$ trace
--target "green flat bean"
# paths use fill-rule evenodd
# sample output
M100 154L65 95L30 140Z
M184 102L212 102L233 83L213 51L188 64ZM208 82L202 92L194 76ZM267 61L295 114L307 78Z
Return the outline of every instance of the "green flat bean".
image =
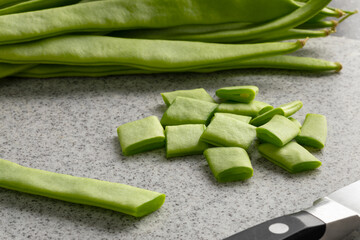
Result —
M163 147L165 144L165 139L164 130L157 117L155 115L135 121L126 123L122 125L117 128L118 137L122 150L123 154L127 156Z
M250 178L253 174L253 169L251 164L250 159L247 153L244 149L236 147L217 147L215 148L211 148L204 151L204 155L208 163L210 168L218 182L227 182L243 180Z
M217 64L240 60L246 60L261 57L289 53L301 48L306 41L271 43L245 44L221 44L193 42L158 40L126 39L104 36L89 36L79 35L77 36L63 36L36 41L28 43L0 46L0 62L21 64L30 63L51 63L73 65L125 65L150 70L180 69L185 70L203 67L216 66Z
M296 140L299 144L312 147L319 149L322 149L325 145L326 140L327 136L327 121L325 116L320 114L307 114L300 133L296 138Z
M0 63L0 78L2 78L13 75L15 74L34 67L36 65L32 64L12 64Z
M221 115L216 115L212 120L202 135L200 140L216 146L233 147L240 147L246 149L248 149L251 144L256 136L256 128L253 126L236 119L229 117Z
M197 88L199 89L182 90L178 90L170 92L161 93L161 95L166 105L169 106L178 96L196 99L210 102L215 103L215 100L207 93L205 89L201 88Z
M321 162L314 156L303 147L295 142L293 141L282 147L278 147L269 143L260 144L258 148L261 155L270 161L282 168L291 173L296 173L315 169L321 166Z
M268 36L250 41L247 41L252 43L269 42L280 41L292 39L310 38L314 38L325 37L332 33L336 32L335 31L331 29L314 30L300 29L291 29L277 33L271 34Z
M0 3L0 8L5 8L13 5L16 4L28 1L31 1L29 0L2 0Z
M0 9L0 15L4 15L18 13L32 11L50 8L58 7L62 6L69 5L79 2L79 0L31 0L27 0L29 1L22 2L3 9Z
M251 102L255 97L259 91L258 87L254 86L234 86L230 87L226 87L216 90L216 95L220 98L233 101L247 103Z
M339 22L335 20L330 20L332 21L324 21L308 22L300 25L295 28L304 29L311 29L328 28L334 29L338 26Z
M254 100L249 103L240 103L228 102L219 104L218 109L217 107L216 112L230 113L254 117L263 112L268 112L266 111L270 110L274 108L270 105L266 103Z
M173 125L188 124L203 124L207 125L211 118L218 105L218 104L200 100L196 99L183 97L179 96L173 102L165 112L162 117L161 121L160 121L163 126Z
M282 56L275 56L263 58L259 58L251 60L228 63L224 66L203 68L188 70L190 71L204 73L231 69L262 68L288 69L291 70L314 71L340 71L342 67L340 63L331 62L324 60L312 58L281 55ZM16 73L15 76L20 77L47 78L52 77L75 76L88 76L93 77L114 75L133 74L146 74L162 72L158 70L145 70L124 66L90 66L92 67L84 66L58 65L40 64L32 68ZM177 71L174 69L170 71Z
M193 155L202 154L204 150L208 148L208 144L206 142L200 141L200 138L206 128L206 126L202 124L184 124L186 125L170 126L166 126L165 130L166 140L166 156L167 158L183 156L189 155Z
M266 123L276 115L281 115L287 117L291 116L293 114L302 108L303 105L301 101L295 101L281 105L278 107L264 113L256 117L250 121L250 125L251 124L255 126L259 126L262 125Z
M28 41L73 32L88 31L97 31L120 30L140 28L159 28L191 24L213 24L231 22L264 22L287 14L297 8L293 1L287 0L273 0L270 2L267 0L228 0L226 3L215 0L180 0L176 1L166 0L139 0L135 1L131 0L110 0L106 1L96 1L40 11L31 12L11 15L7 15L0 17L0 44L7 44Z
M266 142L268 142L279 147L283 146L292 140L299 134L300 130L300 128L290 120L287 118L283 116L279 115L275 115L270 121L256 129L257 135L258 138Z
M250 28L236 30L232 30L212 33L204 34L194 34L186 36L179 36L175 39L180 40L202 41L205 42L238 42L242 41L255 39L260 38L266 36L271 33L278 32L283 30L287 30L295 27L305 22L313 17L327 5L331 0L311 0L303 6L284 16L269 22Z
M165 200L165 195L163 194L123 184L103 181L88 178L78 177L25 167L6 160L0 159L0 187L27 193L34 194L57 199L70 202L95 206L113 210L137 217L142 217L156 210L161 207Z

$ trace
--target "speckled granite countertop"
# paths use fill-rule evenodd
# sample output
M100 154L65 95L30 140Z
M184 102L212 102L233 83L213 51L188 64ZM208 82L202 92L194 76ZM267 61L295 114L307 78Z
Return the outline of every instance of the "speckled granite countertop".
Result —
M0 189L0 237L4 239L221 239L262 221L311 206L313 201L335 190L360 178L359 144L360 140L360 41L334 37L313 40L298 53L343 62L344 68L340 74L323 74L261 70L229 71L210 74L172 74L124 76L101 78L9 79L0 80L0 157L13 161L22 165L56 172L128 184L165 193L168 199L160 210L142 219L138 219L111 211L94 207L86 206ZM294 100L302 100L305 106L295 115L301 122L307 113L319 113L327 116L329 127L327 146L314 154L324 163L318 170L301 174L291 175L259 156L255 150L251 155L255 175L248 181L224 184L218 184L214 179L203 156L181 157L167 160L163 149L127 157L122 156L116 133L116 127L121 124L151 115L161 116L165 109L160 92L203 87L212 95L222 86L253 84L260 88L258 99L277 105ZM346 240L360 240L360 234L356 231Z

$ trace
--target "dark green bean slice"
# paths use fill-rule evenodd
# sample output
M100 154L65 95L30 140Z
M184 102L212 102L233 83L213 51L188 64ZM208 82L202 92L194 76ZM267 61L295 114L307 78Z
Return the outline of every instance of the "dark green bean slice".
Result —
M296 173L315 169L322 165L319 160L303 147L294 141L289 143L282 147L278 147L269 143L260 144L258 149L262 156L263 156L270 161L282 168L291 173Z
M163 194L123 184L103 181L88 178L78 177L25 167L6 160L0 159L0 187L22 192L44 196L70 202L95 206L113 210L137 217L142 217L156 210L161 207L165 200L165 195Z
M296 140L299 144L312 147L319 149L322 149L325 145L326 140L327 136L327 121L325 116L320 114L307 114L300 133L296 138Z
M107 1L96 1L40 11L31 12L4 16L0 17L0 44L5 44L28 41L34 40L67 33L85 31L89 32L97 31L120 30L143 28L159 28L191 24L213 24L235 22L263 22L278 18L287 14L297 8L293 1L287 0L272 0L271 2L267 0L227 0L226 3L215 0L199 0L195 1L183 0L172 1L170 0L109 0Z
M31 1L22 2L3 9L0 9L0 15L4 15L18 13L32 11L50 8L58 7L62 6L69 5L79 2L79 0L29 0Z
M273 43L243 44L221 44L194 42L159 40L127 39L104 36L88 36L80 35L74 36L70 35L46 39L28 43L0 46L0 62L13 63L50 63L74 65L125 65L150 70L163 70L172 69L185 70L203 67L216 66L220 63L224 63L239 60L246 60L260 57L283 54L295 51L303 46L305 41Z

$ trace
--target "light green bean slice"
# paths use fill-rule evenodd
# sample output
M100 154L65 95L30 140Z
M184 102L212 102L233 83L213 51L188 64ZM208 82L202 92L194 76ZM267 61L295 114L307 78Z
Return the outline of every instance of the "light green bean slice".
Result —
M250 159L247 153L244 149L236 147L218 147L216 148L210 148L204 151L204 155L208 163L210 168L218 182L227 182L243 180L250 178L253 174L253 169L251 164Z
M242 103L228 102L219 104L218 109L217 107L216 112L231 113L241 115L249 116L253 117L257 116L260 112L265 112L273 108L272 106L266 103L259 101L254 100L249 103Z
M163 194L123 184L103 181L88 178L78 177L25 167L6 160L0 159L0 187L27 193L34 194L57 199L75 203L90 205L109 209L131 215L137 217L142 217L156 210L161 207L165 200L165 195Z
M254 86L232 86L230 87L226 87L216 90L216 95L220 98L233 101L246 103L250 102L254 99L257 94L259 90L258 87Z
M165 144L165 139L164 130L157 117L155 116L152 116L145 118L131 122L129 122L119 126L117 129L118 137L122 150L123 154L127 156L163 147Z
M307 114L300 133L296 138L296 140L299 144L312 147L319 149L322 149L325 145L326 140L327 136L327 121L325 116L320 114Z
M189 155L193 155L202 154L204 150L208 148L208 144L199 140L202 134L206 128L206 126L202 124L184 124L186 125L170 126L166 126L165 130L166 140L166 156L167 158L183 156Z
M169 106L176 98L177 97L181 96L182 97L192 98L196 99L210 102L215 103L215 100L207 93L205 89L201 88L197 88L199 89L182 90L178 90L170 92L161 93L161 95L166 105Z
M0 62L13 63L50 63L74 65L125 65L150 70L180 69L185 70L203 67L215 66L220 63L224 63L233 61L244 60L267 56L283 54L295 51L303 46L305 41L275 43L241 44L222 44L178 41L158 40L126 39L104 36L89 36L80 35L76 36L63 36L36 41L28 43L0 46Z
M245 123L249 123L251 119L251 117L250 116L238 115L239 114L226 113L216 112L215 114L214 112L214 117L217 116L223 116L230 117L236 119Z
M281 115L287 117L291 116L293 114L302 108L303 105L301 101L295 101L281 105L278 107L264 113L256 117L250 121L250 125L251 124L255 126L259 126L262 125L266 123L276 115Z
M261 155L270 161L282 168L291 173L296 173L315 169L321 166L321 162L314 156L303 147L295 142L293 141L282 147L278 147L269 143L260 144L258 148Z
M300 128L302 127L301 123L296 119L292 117L287 118L294 123L294 124Z
M297 8L293 1L287 0L272 0L271 2L267 0L228 0L226 3L215 0L179 0L175 1L163 0L120 0L110 0L106 1L96 1L40 11L18 14L2 16L0 19L0 44L5 44L28 41L73 32L88 31L97 31L120 30L140 28L159 28L192 24L213 24L235 22L262 22L277 18L287 14ZM277 7L273 7L275 3Z
M218 105L218 104L200 100L196 99L183 97L180 96L176 98L163 115L163 116L160 122L164 126L172 125L191 124L203 124L207 125L211 118Z
M257 135L258 138L266 142L268 142L279 147L283 146L292 140L298 135L300 131L299 127L286 117L279 115L275 115L270 121L256 129Z
M26 12L44 9L58 7L62 6L69 5L79 2L79 0L27 0L29 1L22 2L3 9L0 9L0 15L4 15L17 13Z
M256 136L256 127L233 118L221 115L216 115L212 120L202 135L200 139L208 143L216 146L233 147L239 147L243 148L247 150L255 138Z

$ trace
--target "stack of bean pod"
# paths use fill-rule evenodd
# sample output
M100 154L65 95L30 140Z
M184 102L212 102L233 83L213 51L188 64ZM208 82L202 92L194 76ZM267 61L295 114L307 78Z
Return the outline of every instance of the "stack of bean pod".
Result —
M343 20L355 13L327 7L331 0L311 0L307 1L283 0L229 0L225 1L209 0L85 0L55 1L33 0L6 0L0 3L0 65L0 77L12 76L27 77L90 76L102 76L124 74L143 74L167 72L210 72L229 69L252 68L272 68L317 71L339 71L342 64L319 59L286 55L303 47L307 38L324 37L335 31L335 27ZM281 41L290 39L303 39L296 41ZM330 20L326 18L337 18L341 20Z

